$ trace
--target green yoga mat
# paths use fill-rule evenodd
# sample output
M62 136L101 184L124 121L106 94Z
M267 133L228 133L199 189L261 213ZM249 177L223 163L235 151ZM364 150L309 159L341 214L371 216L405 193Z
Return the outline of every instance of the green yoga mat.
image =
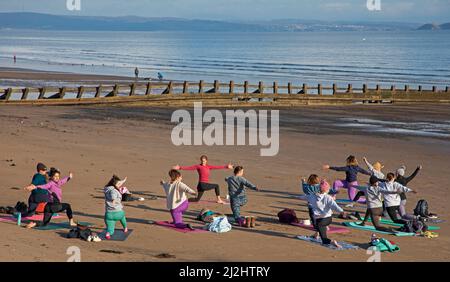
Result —
M382 224L388 225L396 227L400 227L403 225L401 224L395 223L391 220L387 219L381 219L380 222ZM428 230L431 231L440 230L440 227L438 226L428 226ZM371 222L371 219L366 220L369 222Z
M374 226L361 226L356 223L361 223L359 222L343 222L344 225L349 227L365 231L368 231L377 233L393 235L401 237L408 236L415 236L415 233L397 232L394 233L381 231L376 230Z
M71 229L75 227L69 226L71 225L67 222L63 222L65 223L51 223L46 226L35 227L34 229L39 230L54 230L67 229ZM79 222L80 225L87 226L92 226L93 224L86 222Z

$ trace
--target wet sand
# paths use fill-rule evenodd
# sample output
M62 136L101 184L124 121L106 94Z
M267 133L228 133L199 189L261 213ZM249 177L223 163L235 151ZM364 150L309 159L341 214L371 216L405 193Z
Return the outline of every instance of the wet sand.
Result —
M174 124L169 123L172 109L106 106L100 107L0 106L0 125L1 131L0 170L2 195L0 206L13 205L19 200L25 201L28 195L20 188L29 184L38 161L60 168L65 176L71 170L75 177L64 188L64 201L72 204L76 220L87 221L103 228L104 199L101 189L113 173L128 177L127 188L147 199L143 202L124 203L130 227L134 232L126 242L111 242L89 243L76 239L63 238L65 232L28 230L11 223L0 222L2 232L0 261L67 261L66 249L71 246L80 246L82 261L356 261L365 262L369 257L364 249L355 251L334 251L295 239L295 235L312 235L310 231L296 227L279 224L276 215L283 208L294 208L300 218L308 218L306 203L290 197L300 191L299 179L314 172L330 180L342 178L342 173L321 170L322 164L343 165L346 156L353 153L360 159L364 156L373 161L380 160L386 167L385 172L393 171L401 164L407 165L409 174L420 163L424 168L410 186L420 194L408 196L407 208L410 213L419 199L427 199L432 212L437 213L444 219L449 220L448 203L450 141L448 137L424 136L365 131L362 127L341 127L342 118L370 119L388 122L431 122L444 124L450 120L449 106L354 106L348 107L305 107L294 109L280 109L280 151L276 157L260 157L260 147L238 146L211 147L205 146L173 146L170 137ZM261 192L248 191L249 203L242 210L242 214L256 216L259 224L255 229L235 228L226 234L183 234L148 224L147 220L170 220L159 181L165 178L170 167L176 164L187 165L195 164L200 154L208 154L211 164L239 164L245 167L246 177L262 188ZM443 223L437 239L383 236L398 243L402 251L394 254L382 254L381 261L448 261L450 257L450 231L448 223ZM371 233L351 229L351 233L330 235L332 239L349 242L367 248ZM229 206L209 204L205 205L191 205L184 219L195 226L201 225L194 218L203 207L230 214ZM224 177L230 175L231 171L213 171L210 181L220 184L225 195ZM184 171L184 182L192 187L196 185L197 173ZM176 257L169 259L156 258L160 253L168 253ZM213 192L206 192L205 199L214 200ZM162 200L148 200L151 195L158 195ZM115 250L122 254L105 253L101 250ZM367 182L367 177L361 175L360 182ZM334 218L334 224L340 224L341 220Z

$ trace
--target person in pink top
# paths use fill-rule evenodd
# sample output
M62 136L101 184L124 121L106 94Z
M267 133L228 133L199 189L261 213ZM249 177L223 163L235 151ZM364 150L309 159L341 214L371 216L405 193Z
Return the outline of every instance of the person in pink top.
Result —
M73 178L73 174L69 172L69 176L62 179L60 177L60 171L55 168L51 168L49 174L49 183L42 185L31 185L26 187L25 190L32 191L38 188L47 190L49 193L49 201L46 205L44 211L44 218L42 224L39 226L45 226L49 224L54 213L66 211L70 226L77 226L73 219L73 213L70 204L62 203L62 186L66 184L66 183ZM32 228L38 225L34 222L32 222L27 225L27 228Z
M226 203L221 199L220 194L220 188L218 184L209 183L210 170L227 169L233 169L233 165L229 164L228 165L216 166L208 165L208 156L204 155L200 157L201 164L190 166L181 166L177 165L172 168L178 170L192 170L190 171L196 170L199 175L199 181L197 187L198 193L196 198L190 198L188 202L198 202L202 197L204 192L210 190L215 190L216 195L217 199L217 203L222 204Z

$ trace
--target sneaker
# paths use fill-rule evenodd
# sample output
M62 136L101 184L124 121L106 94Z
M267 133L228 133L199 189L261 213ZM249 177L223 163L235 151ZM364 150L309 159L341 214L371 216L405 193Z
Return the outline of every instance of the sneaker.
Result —
M88 236L87 240L85 241L89 242L93 241L93 237L92 236Z
M250 225L252 228L256 227L256 218L252 216L251 218L250 216Z
M92 236L92 242L101 242L102 241L101 238L100 238L97 236Z
M245 220L245 227L250 228L251 226L251 221L250 217L246 217Z
M107 239L105 240L110 240L111 238L111 237L110 233L106 233L105 238Z

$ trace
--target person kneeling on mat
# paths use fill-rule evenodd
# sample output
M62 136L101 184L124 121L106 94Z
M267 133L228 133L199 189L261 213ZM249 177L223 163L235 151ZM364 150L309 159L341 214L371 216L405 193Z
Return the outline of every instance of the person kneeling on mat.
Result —
M73 174L70 172L68 177L60 179L60 171L55 168L51 168L49 174L49 183L42 185L31 185L25 188L27 190L31 192L36 189L44 189L48 191L50 195L50 198L44 209L44 216L43 221L40 225L34 222L30 222L27 226L27 228L32 228L38 225L41 226L45 226L49 224L54 213L66 211L70 226L77 226L73 219L73 214L72 209L70 204L66 203L62 203L62 186L64 185L73 178Z
M332 217L333 211L341 213L345 217L346 215L344 211L335 201L332 196L328 195L330 190L330 186L327 182L322 180L320 186L320 193L312 194L307 196L308 202L311 206L314 219L314 226L317 231L314 237L318 239L318 234L322 240L322 244L327 245L331 244L338 248L342 247L334 240L330 240L327 236L327 228L332 222Z

